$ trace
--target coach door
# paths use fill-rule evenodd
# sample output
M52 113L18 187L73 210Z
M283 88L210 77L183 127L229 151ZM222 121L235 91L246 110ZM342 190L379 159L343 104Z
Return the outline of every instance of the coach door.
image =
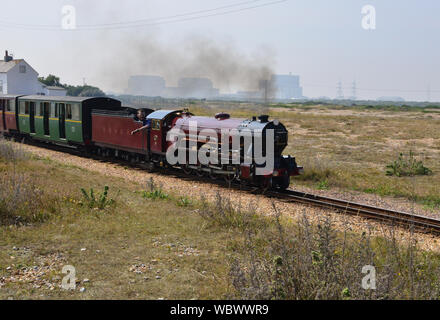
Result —
M3 112L2 117L3 123L3 127L5 131L8 129L6 121L6 112L11 110L11 105L13 102L13 100L5 100L3 106Z
M44 131L44 135L49 136L50 134L49 124L50 110L50 103L46 102L44 102L42 103L43 113L43 121Z
M60 103L58 104L59 108L59 134L61 139L66 139L65 128L65 124L66 112L65 105L64 103Z
M6 100L0 100L0 131L2 131L6 130L5 117L5 106L7 102Z
M35 133L35 102L30 102L30 133Z

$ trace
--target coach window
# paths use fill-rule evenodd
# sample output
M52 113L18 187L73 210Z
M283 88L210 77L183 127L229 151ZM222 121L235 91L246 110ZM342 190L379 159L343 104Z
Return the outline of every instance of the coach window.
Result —
M80 111L79 104L73 104L71 108L72 121L73 120L79 121L80 119Z
M51 117L53 118L57 118L58 116L58 105L60 104L56 103L51 103Z
M25 103L24 101L20 101L19 104L19 114L24 114L25 112Z
M72 117L72 105L70 104L66 104L66 119L70 119L71 121Z
M8 100L6 102L6 111L11 111L11 102L12 101Z
M15 112L15 100L9 100L8 107L9 109L8 110L12 112Z

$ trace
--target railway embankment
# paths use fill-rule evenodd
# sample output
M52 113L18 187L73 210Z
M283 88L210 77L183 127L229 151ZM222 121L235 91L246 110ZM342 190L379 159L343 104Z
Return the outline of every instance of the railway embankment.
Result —
M10 200L24 199L22 206L1 208L11 216L0 225L0 298L65 298L86 299L97 298L192 299L252 298L295 299L347 299L437 297L439 256L431 249L436 247L437 237L409 232L403 229L386 227L378 223L300 204L272 201L263 196L224 188L211 184L184 180L158 173L147 173L142 170L27 145L13 144L1 155L0 167L3 179L1 194L3 205ZM363 266L374 266L377 277L376 291L362 288ZM76 273L76 290L62 289L63 269L67 265L74 266Z

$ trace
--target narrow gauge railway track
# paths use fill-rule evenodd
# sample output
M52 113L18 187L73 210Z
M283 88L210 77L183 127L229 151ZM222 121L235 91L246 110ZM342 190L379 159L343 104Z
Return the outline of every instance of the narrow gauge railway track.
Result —
M170 175L186 180L194 181L209 182L225 188L233 188L237 190L246 191L255 194L259 193L271 198L275 198L289 202L295 202L332 210L369 219L374 220L391 225L395 225L423 233L428 233L440 235L440 219L431 218L429 217L362 204L345 200L328 197L312 194L291 190L280 191L272 190L264 192L257 188L241 184L237 182L227 182L223 180L213 180L205 176L200 176L188 175L177 169L165 172L161 169L155 173ZM85 155L78 150L68 148L61 146L33 141L29 141L25 144L49 149L95 160L113 163L140 169L146 169L142 164L131 163L120 159L115 159L94 155Z
M379 221L408 228L412 228L416 231L424 233L430 233L440 235L440 220L424 216L397 211L349 201L307 193L289 190L279 192L275 191L270 191L268 194L274 197L283 199L289 202L296 202L339 211L345 213Z

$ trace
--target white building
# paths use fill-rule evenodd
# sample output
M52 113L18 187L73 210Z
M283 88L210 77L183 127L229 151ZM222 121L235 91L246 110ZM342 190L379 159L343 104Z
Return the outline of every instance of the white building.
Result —
M275 92L274 93L276 99L299 99L303 98L303 90L300 84L300 78L298 75L294 75L288 74L290 75L272 75L270 82L271 82L271 86Z
M36 95L65 96L67 91L63 88L55 87L49 87L38 81L38 73L23 59L14 59L8 55L8 51L6 51L4 60L0 60L0 94L11 94Z

